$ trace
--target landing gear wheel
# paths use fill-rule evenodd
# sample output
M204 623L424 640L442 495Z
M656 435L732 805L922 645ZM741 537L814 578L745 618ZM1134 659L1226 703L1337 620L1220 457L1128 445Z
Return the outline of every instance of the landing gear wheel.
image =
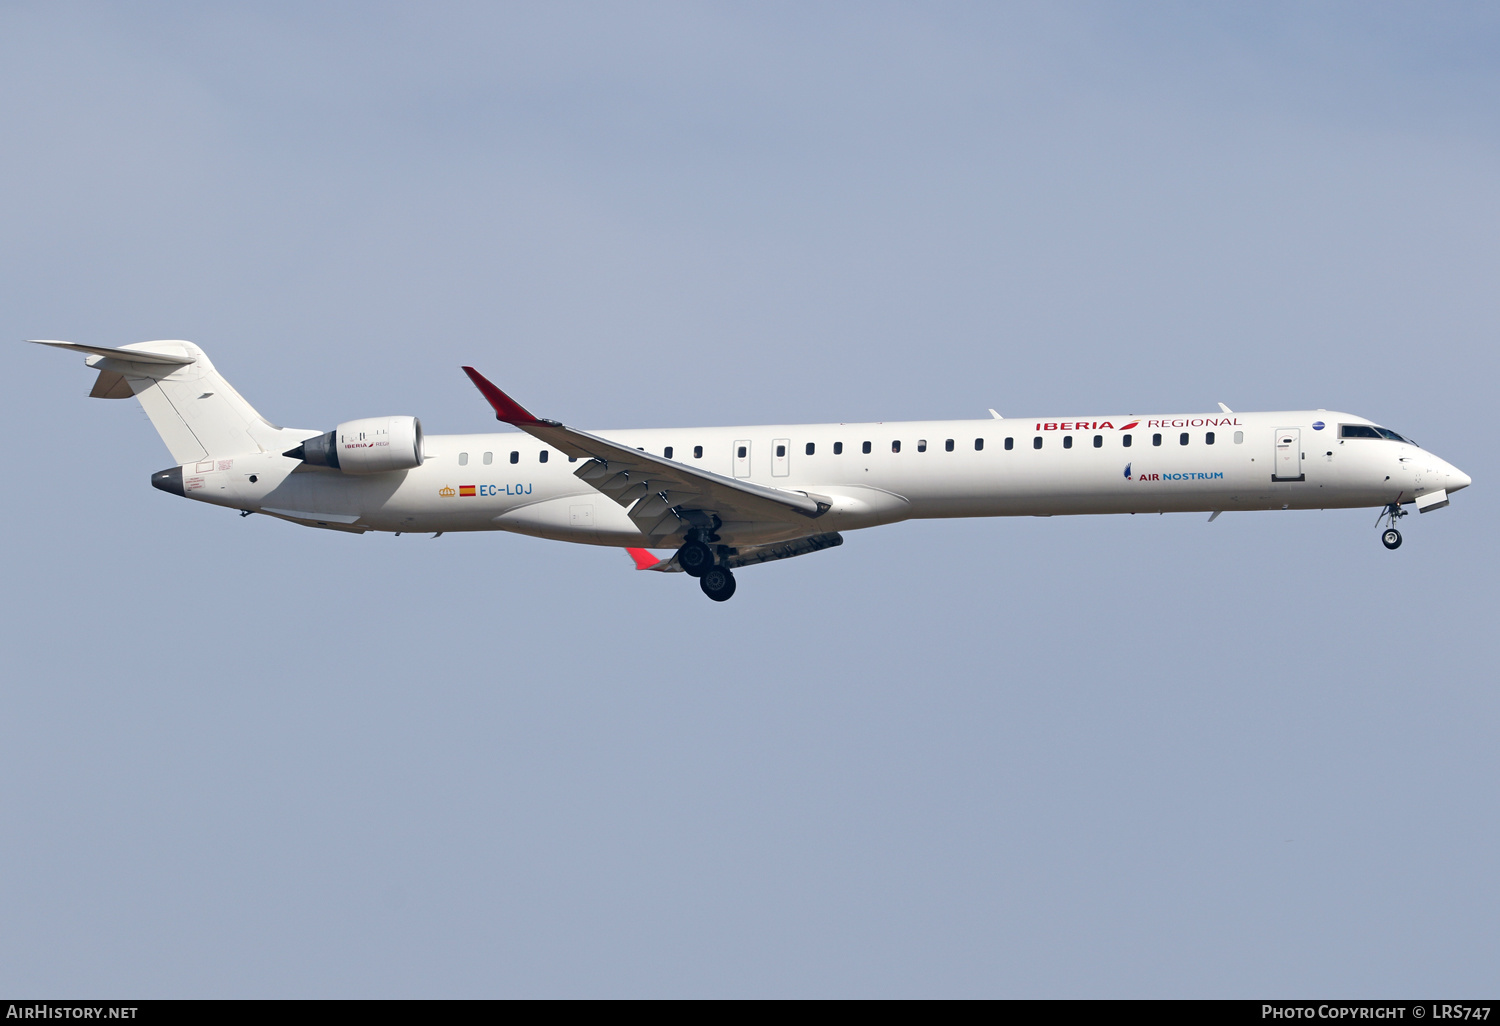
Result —
M1402 541L1402 537L1399 531L1393 528L1390 528L1382 533L1382 543L1387 549L1394 550L1400 547Z
M699 576L700 589L711 599L718 602L727 601L736 591L736 581L731 572L726 568L714 566L710 568Z
M691 576L700 578L715 565L715 558L713 552L707 545L696 541L689 541L680 548L677 557L679 566Z

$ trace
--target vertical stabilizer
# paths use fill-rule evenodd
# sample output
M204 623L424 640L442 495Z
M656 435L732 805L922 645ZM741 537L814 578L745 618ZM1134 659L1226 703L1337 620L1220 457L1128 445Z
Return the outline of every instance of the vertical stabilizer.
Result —
M90 396L101 398L137 397L176 462L183 464L208 458L266 451L279 452L305 438L310 432L284 429L265 420L216 370L204 352L193 343L180 340L160 340L110 348L51 341L40 343L84 353L87 365L100 371Z

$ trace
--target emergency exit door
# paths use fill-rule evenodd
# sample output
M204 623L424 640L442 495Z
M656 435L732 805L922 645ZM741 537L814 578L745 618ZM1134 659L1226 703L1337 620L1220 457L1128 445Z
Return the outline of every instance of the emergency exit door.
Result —
M784 477L789 475L789 451L791 443L789 439L782 438L772 440L772 475L778 477Z
M751 442L747 440L738 440L734 442L733 459L733 473L736 478L742 478L749 477L751 472L751 459L750 450Z
M1300 446L1300 428L1278 429L1275 435L1275 453L1273 467L1273 481L1300 481L1306 479L1301 466L1302 454Z

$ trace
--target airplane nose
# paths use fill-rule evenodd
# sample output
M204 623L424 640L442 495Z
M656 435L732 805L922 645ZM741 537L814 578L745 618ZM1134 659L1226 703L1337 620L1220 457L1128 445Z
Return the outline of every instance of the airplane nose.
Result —
M1446 491L1451 492L1463 489L1472 483L1472 479L1467 475L1450 465L1446 477Z

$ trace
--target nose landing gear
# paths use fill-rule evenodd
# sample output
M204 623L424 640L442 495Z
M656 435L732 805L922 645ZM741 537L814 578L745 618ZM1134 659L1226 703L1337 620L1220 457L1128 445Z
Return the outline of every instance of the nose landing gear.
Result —
M1401 508L1399 502L1394 502L1387 506L1377 520L1378 528L1382 521L1386 521L1386 527L1381 536L1382 544L1389 550L1396 550L1402 543L1402 536L1395 526L1397 519L1408 515L1408 511Z

